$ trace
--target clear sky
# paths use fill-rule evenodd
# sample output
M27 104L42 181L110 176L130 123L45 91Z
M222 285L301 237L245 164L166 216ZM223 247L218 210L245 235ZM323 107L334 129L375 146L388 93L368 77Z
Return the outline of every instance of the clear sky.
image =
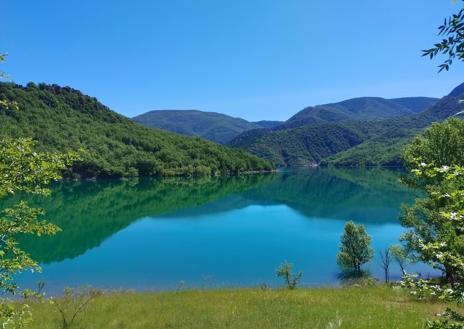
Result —
M114 110L130 117L152 109L196 109L219 112L252 120L267 119L286 119L306 106L338 101L349 98L363 96L399 97L406 96L442 96L464 80L464 63L453 66L451 72L436 74L438 62L422 58L420 50L429 47L436 39L437 27L445 17L458 9L458 4L453 5L451 0L265 0L126 0L3 0L1 8L2 31L0 35L0 51L10 54L2 68L15 82L23 84L29 81L53 83L71 86L97 98Z

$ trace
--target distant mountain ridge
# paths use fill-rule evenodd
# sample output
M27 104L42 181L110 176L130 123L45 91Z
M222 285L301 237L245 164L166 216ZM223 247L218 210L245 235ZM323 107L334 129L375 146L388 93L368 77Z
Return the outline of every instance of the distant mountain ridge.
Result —
M256 125L257 125L262 128L267 128L269 129L274 128L284 123L284 121L280 121L264 120L260 120L262 121L258 121L252 122Z
M219 113L194 110L158 110L150 111L132 118L136 122L152 128L158 128L189 136L198 136L222 144L226 144L242 134L252 131L253 135L257 129L284 129L295 128L310 124L332 123L357 120L379 120L421 112L435 103L438 99L425 97L416 97L392 99L386 99L378 97L361 97L330 104L308 107L299 112L286 121L271 121L265 120L253 122Z
M310 124L315 124L332 123L348 121L370 121L387 119L400 116L414 114L423 111L437 102L437 98L417 97L390 99L386 99L378 97L361 97L347 100L337 103L328 104L305 108L290 118L283 124L279 126L279 129L284 129L295 128Z
M364 109L371 108L373 103L382 105L379 109L384 109L393 101L376 98L359 98L325 106L308 108L298 113L283 124L273 129L251 130L240 135L230 142L229 145L247 150L259 156L272 161L279 166L289 166L316 165L321 163L350 166L375 165L401 165L401 158L400 154L401 146L409 140L415 134L435 121L441 121L452 115L464 110L464 103L459 99L463 96L464 84L454 89L451 93L437 102L433 99L425 98L405 98L393 100L394 106L390 107L397 114L407 110L408 114L393 117L381 120L350 120L343 118L346 113L355 113L355 117L364 116ZM321 110L329 108L332 122L324 122L321 118ZM353 103L364 104L364 107L352 107ZM344 155L343 160L338 156ZM425 109L429 104L433 104Z
M220 144L225 144L243 132L252 129L262 128L262 126L242 119L229 116L224 114L213 112L208 112L196 110L154 110L134 117L132 120L148 127L162 129L189 136L196 136L216 142Z

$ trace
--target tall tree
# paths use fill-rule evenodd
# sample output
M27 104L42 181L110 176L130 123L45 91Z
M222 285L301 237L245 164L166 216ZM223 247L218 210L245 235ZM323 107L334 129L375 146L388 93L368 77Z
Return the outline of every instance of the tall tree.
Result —
M413 247L419 259L442 271L445 276L439 280L423 280L411 275L405 275L401 284L411 290L411 294L422 299L436 299L460 303L464 302L464 167L456 165L436 167L420 162L413 173L433 183L426 188L427 197L422 200L418 200L415 205L406 210L407 223L411 229L403 238L409 246ZM453 310L447 309L438 320L427 322L427 328L440 329L451 329L464 328L464 317Z
M412 251L413 257L434 267L443 273L443 277L439 280L418 280L413 276L405 275L403 279L403 285L411 290L412 294L423 299L428 298L459 302L464 302L464 164L464 121L455 118L432 126L425 132L424 136L417 137L405 150L405 159L415 178L407 179L408 183L420 188L425 192L425 198L417 199L414 205L404 207L400 218L401 223L409 230L400 237L408 250ZM464 328L464 317L453 311L447 310L443 315L442 319L426 323L428 328L439 329L447 329Z
M414 177L406 181L411 185L423 189L427 197L416 200L415 204L410 206L404 206L400 219L403 226L409 229L401 238L407 247L418 260L428 263L441 270L444 274L447 280L454 284L456 280L453 267L446 263L437 262L434 255L423 250L424 244L446 244L447 248L464 253L464 242L462 234L458 228L454 219L444 218L443 215L453 198L452 191L460 190L459 180L450 180L445 178L453 173L449 167L464 165L464 121L457 119L451 119L442 123L436 124L427 129L424 135L417 137L405 150L405 160L408 166L413 169Z

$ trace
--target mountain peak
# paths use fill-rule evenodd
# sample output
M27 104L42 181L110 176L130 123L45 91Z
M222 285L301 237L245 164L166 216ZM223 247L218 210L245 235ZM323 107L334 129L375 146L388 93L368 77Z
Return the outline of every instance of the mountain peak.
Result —
M464 83L462 83L454 89L453 90L449 95L449 96L453 97L457 97L464 96Z

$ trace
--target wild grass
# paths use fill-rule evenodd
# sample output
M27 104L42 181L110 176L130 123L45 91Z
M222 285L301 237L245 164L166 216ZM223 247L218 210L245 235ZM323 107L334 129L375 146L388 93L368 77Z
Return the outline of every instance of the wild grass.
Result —
M423 328L425 319L432 319L435 314L443 309L443 305L429 302L420 302L408 296L404 291L387 287L347 287L345 288L322 288L289 290L273 289L238 289L145 293L125 292L104 294L93 299L73 324L72 328L112 328L119 329L128 328L132 329L163 328L195 328L199 329L216 328L264 328L307 328L314 329L351 328L355 329L372 328L378 329L385 328L406 329ZM61 316L49 302L32 304L34 319L29 328L42 329L62 328Z

